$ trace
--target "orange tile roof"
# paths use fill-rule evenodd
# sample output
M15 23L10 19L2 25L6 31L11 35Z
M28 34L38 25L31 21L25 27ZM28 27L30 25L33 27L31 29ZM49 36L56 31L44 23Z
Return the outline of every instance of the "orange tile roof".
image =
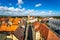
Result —
M1 18L1 21L4 21L5 19L6 18Z
M60 38L57 37L55 33L54 33L44 24L37 22L36 21L33 25L35 29L36 31L40 31L40 32L45 39L50 40L60 40ZM35 27L36 27L37 28L35 28ZM53 36L54 36L54 37L53 38Z
M17 18L17 19L13 18L9 18L10 22L11 21L14 19L14 22L12 22L16 24L15 25L7 26L7 23L2 24L0 27L0 31L15 31L16 30L18 26L17 21L23 19L21 18ZM5 21L5 18L1 18L2 21Z
M55 35L57 34L55 34L50 30L49 29L49 33L47 39L48 40L60 40L60 38Z
M16 18L15 20L14 18L13 24L18 24L18 21L22 19L20 18Z

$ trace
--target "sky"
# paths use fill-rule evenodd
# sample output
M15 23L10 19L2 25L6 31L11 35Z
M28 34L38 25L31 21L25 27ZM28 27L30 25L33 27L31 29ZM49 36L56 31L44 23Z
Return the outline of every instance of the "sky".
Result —
M60 0L0 0L0 15L5 15L18 16L25 16L29 15L36 16L60 16Z

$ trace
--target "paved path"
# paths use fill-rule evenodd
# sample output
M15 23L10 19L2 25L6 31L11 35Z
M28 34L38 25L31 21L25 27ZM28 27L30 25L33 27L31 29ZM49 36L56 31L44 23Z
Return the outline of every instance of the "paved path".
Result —
M28 38L26 39L30 40L33 40L32 28L32 26L29 26L28 33Z

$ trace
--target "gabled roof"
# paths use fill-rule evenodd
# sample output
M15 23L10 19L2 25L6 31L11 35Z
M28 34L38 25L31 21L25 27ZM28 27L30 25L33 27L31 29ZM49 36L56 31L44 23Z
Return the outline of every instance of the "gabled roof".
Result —
M24 36L24 28L20 27L18 27L14 33L15 37L19 39L17 40L23 40Z
M40 31L41 34L44 39L48 39L48 36L50 38L49 34L50 36L51 33L48 32L51 31L52 32L46 25L38 22L34 22L33 27L35 28L36 27L35 31L36 31ZM14 34L18 39L19 40L23 40L24 38L24 28L20 27L19 27L15 30ZM59 37L55 37L52 39L56 38L57 39ZM55 33L51 34L53 35L55 34ZM52 35L51 37L53 37ZM38 29L39 30L37 30L37 29ZM30 34L31 34L31 33L30 32ZM59 40L60 40L60 39L59 38Z

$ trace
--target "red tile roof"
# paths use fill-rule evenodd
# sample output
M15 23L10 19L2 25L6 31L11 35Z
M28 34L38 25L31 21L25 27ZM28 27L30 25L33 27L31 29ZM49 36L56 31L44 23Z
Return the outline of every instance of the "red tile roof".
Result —
M19 40L23 40L24 36L24 28L18 27L14 33L14 34Z

